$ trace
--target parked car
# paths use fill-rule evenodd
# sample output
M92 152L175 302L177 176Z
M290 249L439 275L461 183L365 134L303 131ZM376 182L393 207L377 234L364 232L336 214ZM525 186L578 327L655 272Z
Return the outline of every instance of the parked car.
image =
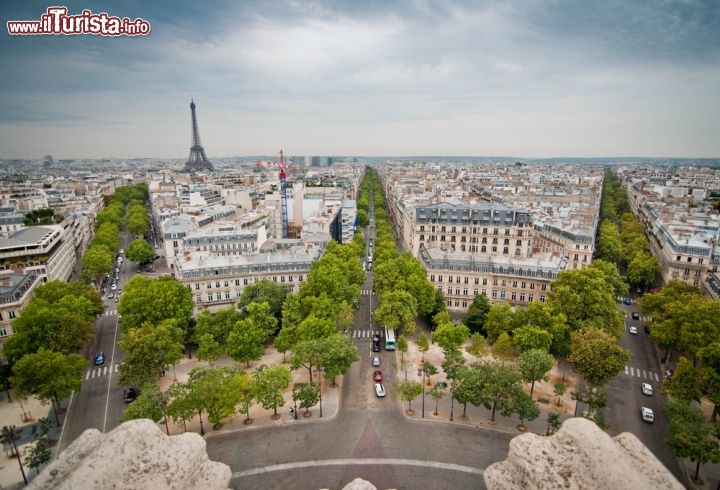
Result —
M375 352L379 352L380 350L380 342L378 341L373 341L372 346L372 351Z
M631 314L632 319L637 320L641 319L640 318L639 312L635 311Z
M377 383L375 384L375 388L376 396L379 397L385 397L386 394L383 386L381 383Z
M372 366L375 367L379 367L380 365L380 359L378 356L374 356L372 359Z
M627 297L625 297L623 302L624 302L625 305L631 305L632 303L632 302L631 298Z
M646 422L651 423L654 421L654 413L652 409L645 407L641 407L641 412L642 420Z
M376 382L381 382L383 379L382 372L379 370L375 370L373 374L373 380Z
M652 396L653 394L653 386L648 383L642 383L641 386L641 390L644 395Z
M105 361L105 357L104 352L99 352L95 354L94 363L96 365L103 365Z
M124 403L130 403L136 399L139 394L138 390L136 388L130 387L131 388L126 388L123 392L123 399Z

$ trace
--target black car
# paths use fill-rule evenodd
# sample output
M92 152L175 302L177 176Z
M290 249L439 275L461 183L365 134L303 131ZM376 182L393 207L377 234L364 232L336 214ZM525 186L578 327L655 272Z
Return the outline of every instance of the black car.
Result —
M123 392L123 399L124 403L130 403L136 399L139 393L137 389L132 387L130 388L126 388Z
M633 311L631 315L632 319L639 320L640 318L640 316L638 312L637 311Z
M380 350L380 344L379 340L377 341L373 341L372 346L372 351L375 352L379 352Z

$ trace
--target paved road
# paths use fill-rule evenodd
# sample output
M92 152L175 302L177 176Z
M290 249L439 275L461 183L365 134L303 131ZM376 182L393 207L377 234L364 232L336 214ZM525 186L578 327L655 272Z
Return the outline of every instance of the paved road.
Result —
M341 488L356 477L364 478L379 488L431 488L435 489L484 488L482 472L487 466L506 457L511 435L445 424L433 424L409 421L402 416L400 406L393 393L393 380L396 376L395 353L384 351L372 353L372 332L380 332L380 327L371 322L371 312L377 305L377 296L372 294L372 274L371 270L362 292L353 330L348 332L361 353L361 360L354 364L344 378L342 398L338 416L333 421L265 429L207 438L209 458L227 463L233 471L232 488L291 488L296 489ZM371 360L376 355L380 357L387 397L381 399L375 396Z
M379 488L484 488L482 472L490 463L506 458L510 435L449 425L407 421L400 413L396 400L391 397L379 400L372 394L366 361L353 364L343 387L343 405L338 416L333 421L244 431L240 434L228 434L206 439L209 458L227 463L233 471L232 488L289 488L298 489L341 488L354 478L360 477L372 482Z
M681 482L685 482L684 475L675 456L666 446L665 440L668 435L668 421L663 409L665 398L660 392L662 374L661 367L653 342L645 331L642 320L633 320L630 314L638 308L634 305L621 305L626 314L625 331L621 344L632 352L632 356L626 370L608 385L608 403L605 411L608 425L608 433L614 436L623 432L630 432L637 436L653 453ZM650 424L642 421L639 410L642 406L650 408L654 411L654 422ZM640 388L643 382L651 384L654 390L654 396L643 395ZM637 334L629 334L630 325L637 327Z

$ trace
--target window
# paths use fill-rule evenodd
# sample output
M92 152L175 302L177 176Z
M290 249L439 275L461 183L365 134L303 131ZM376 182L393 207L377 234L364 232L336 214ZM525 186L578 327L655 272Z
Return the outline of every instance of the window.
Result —
M467 296L468 294L468 290L467 288L463 288L463 296Z
M451 283L453 282L453 277L451 276L448 277L448 282Z
M235 279L235 286L239 286L240 285L240 281L239 279Z
M463 308L467 308L468 307L468 303L465 299L465 301L462 301L462 306Z
M497 252L497 246L492 246L492 252L495 253Z
M540 300L543 304L546 300L546 296L543 294L541 294L540 296Z
M461 283L461 279L460 276L456 276L456 283L459 283L457 284Z
M455 300L454 305L455 307L459 307L459 301L457 300Z
M448 295L452 295L452 287L448 287L447 292Z
M503 247L503 254L508 254L509 252L509 251L508 247Z
M216 287L219 288L221 287L221 285L220 281L216 281ZM217 274L217 271L216 272Z
M424 236L422 233L419 238L419 239L421 242L424 241Z
M210 289L212 288L212 284L211 282L207 282L207 288Z
M534 295L533 293L529 293L528 296L528 301L531 302L534 300Z
M504 279L502 279L501 284L502 287L505 287L506 285L506 280Z
M464 277L464 284L468 284L469 283L469 279L466 275L466 277Z
M474 288L473 291L473 296L477 296L479 294L479 290L476 288Z
M0 328L0 338L8 336L8 333L6 328Z
M516 240L516 246L520 247L521 245L522 247L522 240Z
M535 283L533 282L531 283L530 284L530 288L531 290L535 289Z
M692 261L692 257L688 257L687 260L688 263L691 263Z
M456 288L455 290L455 294L459 296L460 294L460 288Z
M541 285L541 289L542 291L546 291L547 289L547 283L542 283Z
M521 302L525 302L525 293L523 292L521 292L519 297Z
M476 277L474 280L474 284L477 285L479 284L479 278Z
M492 299L497 299L497 291L493 290L491 294Z
M195 290L199 290L200 288L200 283L195 283Z
M443 282L443 277L444 276L440 275L438 277L438 282Z
M483 278L482 281L482 285L487 285L488 283L487 278Z
M511 299L512 301L516 301L516 293L517 292L513 291L511 293Z
M501 300L505 300L506 298L506 293L505 291L501 291L500 294L500 298Z
M681 260L681 256L678 255L676 258L676 261L680 261Z
M430 276L430 282L435 282L435 276L436 275L432 274Z
M202 303L202 298L201 294L197 294L196 297L196 302L198 303Z

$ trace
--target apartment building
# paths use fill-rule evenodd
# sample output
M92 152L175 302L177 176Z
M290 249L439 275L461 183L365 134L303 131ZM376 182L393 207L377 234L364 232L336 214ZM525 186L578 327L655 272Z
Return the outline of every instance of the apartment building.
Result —
M491 301L525 306L532 301L545 301L551 283L562 270L584 268L592 262L603 175L596 169L573 168L568 166L466 165L432 163L400 166L384 165L379 170L386 193L389 213L398 242L424 265L429 281L445 295L447 308L461 311L467 308L476 294L485 294Z
M32 292L38 285L51 280L68 281L76 264L73 241L68 239L62 225L48 225L25 228L14 233L8 238L0 239L0 338L12 334L11 322L32 298Z

